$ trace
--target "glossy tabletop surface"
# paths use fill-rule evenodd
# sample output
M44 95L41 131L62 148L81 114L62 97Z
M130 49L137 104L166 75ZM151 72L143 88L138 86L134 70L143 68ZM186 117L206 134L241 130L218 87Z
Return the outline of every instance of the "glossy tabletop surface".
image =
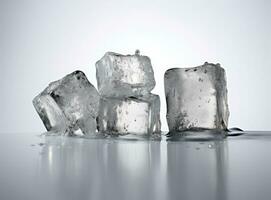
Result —
M242 135L219 140L211 140L172 141L163 136L161 140L152 141L148 140L90 139L76 137L44 136L38 136L38 133L1 133L0 146L0 199L6 200L13 199L43 200L96 199L102 199L118 200L127 199L131 200L138 199L142 200L153 199L157 200L174 199L208 200L215 199L243 200L256 199L271 199L271 132L245 132Z

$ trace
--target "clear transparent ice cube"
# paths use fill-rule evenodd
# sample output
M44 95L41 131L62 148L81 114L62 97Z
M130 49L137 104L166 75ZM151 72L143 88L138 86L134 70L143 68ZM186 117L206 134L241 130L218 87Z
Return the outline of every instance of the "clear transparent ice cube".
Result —
M35 108L43 122L47 130L53 133L74 135L75 131L80 130L85 134L90 134L95 133L97 124L96 123L96 119L98 114L99 100L100 99L99 94L95 88L88 80L84 73L80 71L76 71L72 73L57 81L50 83L46 89L33 99L33 104Z
M99 93L103 96L111 96L119 97L140 96L148 94L155 86L155 82L153 70L150 58L146 56L139 55L139 51L136 51L135 55L123 55L112 52L107 52L100 60L96 62L96 74L98 86Z
M100 106L98 120L98 130L103 133L111 134L124 135L128 134L142 135L146 135L159 134L161 129L160 116L160 99L158 95L150 94L149 95L135 98L136 97L124 97L120 98L114 97L101 97L100 102Z
M165 91L167 106L167 120L170 132L176 131L206 129L227 129L229 113L227 99L227 91L225 70L218 64L211 64L206 62L204 65L192 68L173 68L166 71L164 77Z

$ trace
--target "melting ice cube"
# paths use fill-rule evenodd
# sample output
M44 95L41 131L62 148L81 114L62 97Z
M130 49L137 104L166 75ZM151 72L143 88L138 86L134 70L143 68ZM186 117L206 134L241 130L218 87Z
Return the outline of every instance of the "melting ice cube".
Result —
M124 135L130 133L132 134L143 135L151 134L160 132L160 99L158 95L149 94L149 95L142 97L135 98L133 97L124 97L120 98L114 97L102 97L100 101L100 107L98 121L98 131L113 134L122 134Z
M149 93L155 86L155 82L154 75L150 59L146 56L141 56L137 50L135 55L123 55L111 52L107 52L100 60L96 62L96 74L98 86L99 93L103 96L114 96L118 97L141 96Z
M79 129L85 134L90 134L95 133L96 129L96 119L98 114L99 100L99 95L97 91L93 85L88 81L84 73L80 71L76 71L59 80L51 83L46 89L33 99L33 104L48 131L54 132L62 134L68 134L72 135L75 131Z
M166 71L164 76L165 92L167 104L167 120L170 131L179 131L193 129L225 129L228 124L229 111L227 101L227 91L225 70L218 64L211 64L206 62L204 65L192 68L173 68Z

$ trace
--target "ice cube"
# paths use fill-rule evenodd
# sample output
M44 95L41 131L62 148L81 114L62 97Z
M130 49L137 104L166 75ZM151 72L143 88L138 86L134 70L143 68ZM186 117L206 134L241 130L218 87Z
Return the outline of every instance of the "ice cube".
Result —
M129 133L139 135L150 135L156 133L160 133L160 126L161 128L160 119L160 99L158 95L150 94L143 97L134 98L136 97L124 97L120 98L114 97L101 97L100 101L100 105L98 121L98 130L103 133L124 135Z
M155 80L150 58L146 56L140 56L138 49L134 55L123 55L111 52L107 52L100 60L96 62L96 74L98 86L98 89L101 95L106 96L124 97L135 96L139 96L147 94L154 88L155 84Z
M97 91L93 85L88 81L84 73L80 71L76 71L70 74L69 74L60 80L50 83L46 89L33 99L33 104L48 131L71 135L79 129L85 134L90 134L95 133L96 129L96 119L98 114L99 100L99 95Z
M196 129L227 129L229 113L227 99L227 91L225 70L218 64L213 64L205 62L204 65L192 68L173 68L166 71L164 76L165 92L167 104L167 120L170 131L178 131Z

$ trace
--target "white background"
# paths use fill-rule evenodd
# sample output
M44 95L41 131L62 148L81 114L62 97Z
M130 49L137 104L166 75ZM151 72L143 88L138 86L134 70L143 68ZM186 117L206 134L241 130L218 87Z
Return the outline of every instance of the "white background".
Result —
M1 98L0 132L41 132L45 130L42 123L32 105L32 98L45 88L49 82L56 80L77 69L83 70L91 81L96 87L95 62L103 56L106 51L112 51L124 54L132 54L136 49L140 49L142 54L147 55L151 58L157 84L153 92L160 95L162 104L161 111L162 129L167 130L166 117L166 107L164 93L163 76L166 69L174 67L193 67L202 64L206 61L220 64L226 69L228 81L230 116L230 126L236 126L249 130L271 130L271 94L269 77L271 73L271 1L265 0L244 1L232 0L187 1L179 0L156 1L126 0L111 1L95 0L84 1L54 0L0 0L0 58L1 76L0 80Z

